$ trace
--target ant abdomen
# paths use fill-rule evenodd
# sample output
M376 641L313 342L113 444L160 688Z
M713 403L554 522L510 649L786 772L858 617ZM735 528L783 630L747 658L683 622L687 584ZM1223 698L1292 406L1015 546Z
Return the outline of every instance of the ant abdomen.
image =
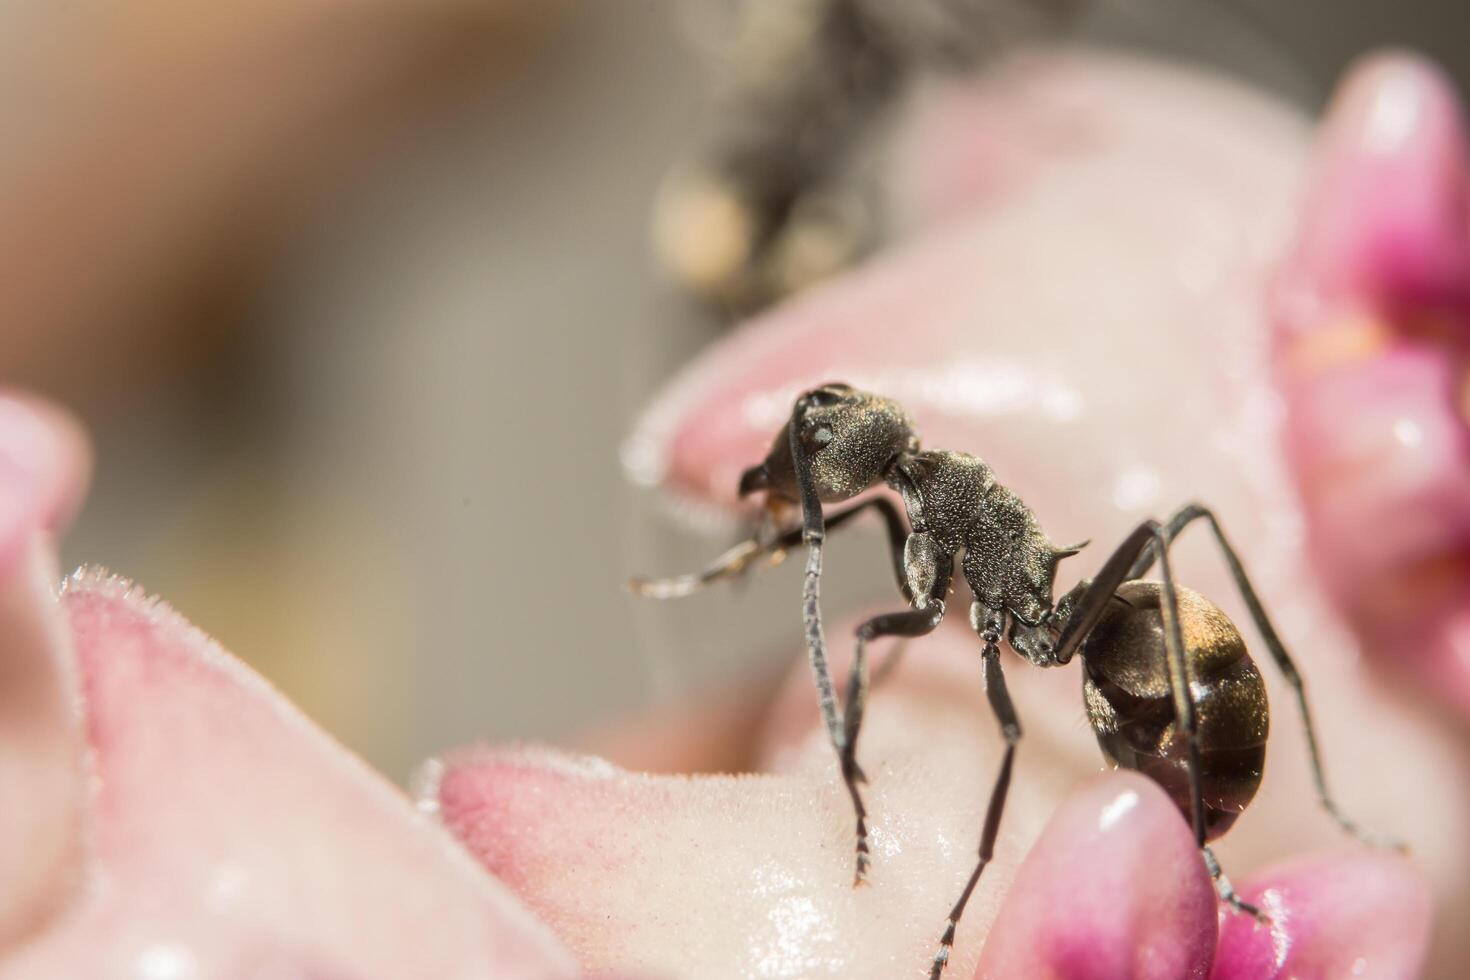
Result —
M1132 581L1123 584L1082 647L1085 709L1104 755L1118 766L1147 774L1167 791L1188 821L1191 817L1187 740L1179 730L1170 684L1162 615L1160 582ZM1217 838L1231 826L1255 795L1262 777L1269 718L1265 685L1236 627L1217 606L1189 588L1176 589L1186 656L1193 682L1192 699L1200 737L1200 773L1207 839Z

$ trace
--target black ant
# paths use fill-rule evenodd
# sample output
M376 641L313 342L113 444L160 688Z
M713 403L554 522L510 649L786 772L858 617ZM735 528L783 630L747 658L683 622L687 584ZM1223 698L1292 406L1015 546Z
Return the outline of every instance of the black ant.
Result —
M1167 791L1188 821L1222 900L1235 910L1262 918L1262 912L1237 897L1207 844L1231 827L1252 799L1261 781L1269 723L1265 685L1236 627L1212 601L1174 583L1168 546L1191 522L1207 523L1267 649L1293 690L1301 713L1319 802L1347 833L1371 843L1329 796L1301 677L1213 513L1199 504L1185 505L1165 523L1147 519L1123 540L1097 574L1053 601L1057 563L1084 546L1058 547L1050 542L1031 510L976 457L954 451L922 450L908 414L891 400L834 382L801 394L764 462L742 473L740 495L764 490L769 505L800 504L803 521L799 529L744 542L697 576L630 583L636 593L656 597L683 595L744 571L755 558L806 544L802 619L823 715L856 815L856 884L863 881L869 862L866 813L859 786L866 781L855 755L867 690L866 647L879 636L916 637L934 631L945 615L955 556L963 549L963 574L974 596L969 620L983 642L982 659L988 700L1000 723L1006 748L987 808L976 866L951 912L930 975L937 980L946 965L958 920L992 855L1022 730L1001 674L1000 645L1003 634L1014 651L1036 666L1056 666L1082 656L1086 712L1107 760L1151 777ZM896 580L911 609L873 617L859 626L841 719L827 664L819 600L824 534L871 508L886 522ZM875 496L825 516L821 505L849 500L882 481L901 495L909 526L889 500ZM1157 561L1159 581L1142 579Z

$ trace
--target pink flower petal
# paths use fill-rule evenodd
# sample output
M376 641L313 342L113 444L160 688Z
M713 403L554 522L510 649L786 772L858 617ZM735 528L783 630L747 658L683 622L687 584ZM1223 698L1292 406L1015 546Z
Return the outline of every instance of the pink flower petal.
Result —
M1301 299L1320 303L1351 300L1400 306L1453 308L1466 313L1470 299L1470 173L1462 108L1451 80L1433 64L1410 55L1390 54L1367 58L1352 69L1334 99L1322 131L1294 256L1284 280ZM1292 328L1309 331L1320 325L1304 315Z
M90 470L90 454L85 437L75 419L57 408L29 396L0 391L0 574L7 574L28 550L35 531L55 532L65 527L84 497Z
M80 884L83 849L83 810L85 795L82 721L77 710L77 685L69 632L55 593L55 554L49 535L80 497L86 466L86 449L74 425L53 410L27 399L0 395L0 638L0 789L0 950L46 925Z
M1032 506L1054 540L1093 539L1095 545L1065 565L1065 584L1091 572L1138 519L1201 497L1218 511L1307 680L1331 783L1345 809L1373 830L1410 839L1450 916L1465 914L1470 788L1456 741L1416 698L1361 668L1355 636L1325 598L1300 543L1301 506L1281 450L1280 396L1272 384L1270 283L1280 270L1310 131L1292 112L1221 82L1168 74L1170 85L1143 86L1154 67L1140 64L1132 86L1118 85L1106 66L1092 79L1093 138L1026 160L1024 179L991 182L978 193L984 213L964 210L965 190L930 186L928 200L955 201L948 220L732 335L696 362L655 402L627 447L628 468L638 478L711 509L729 509L740 469L760 459L801 386L838 378L897 397L916 417L926 446L973 451ZM1176 574L1214 600L1241 626L1271 688L1272 739L1263 791L1220 849L1228 870L1238 877L1253 866L1313 847L1337 832L1313 799L1301 721L1206 535L1195 530L1179 546ZM1077 718L1075 677L1025 668L1010 672L1028 734L1016 787L1040 780L1053 804L1076 770L1059 745L1095 752ZM782 772L809 771L827 749L810 735L811 696L807 679L804 722L788 726L770 758ZM1435 952L1434 968L1463 962L1470 937L1447 935ZM1005 825L1026 845L1051 809L1041 805ZM950 645L936 636L917 641L898 676ZM874 791L920 761L891 751ZM947 734L929 743L990 745L951 719ZM1053 738L1035 735L1037 720L1060 718L1071 727ZM971 951L989 922L983 918L960 943ZM910 792L930 813L948 813L944 803ZM882 562L871 557L873 582L888 584ZM1075 81L1097 66L1077 55ZM1040 762L1030 755L1037 740L1053 753ZM1403 799L1434 799L1434 806L1404 808ZM1360 525L1358 539L1374 538L1378 524ZM679 852L681 868L697 864L693 850ZM990 721L978 698L970 717ZM952 696L952 681L932 701Z
M1241 891L1244 898L1264 909L1273 919L1269 927L1242 916L1225 916L1212 980L1331 980L1354 977L1366 980L1413 980L1422 974L1430 932L1430 899L1425 882L1407 861L1387 854L1366 852L1349 855L1309 856L1278 865L1252 877Z
M1179 980L1206 977L1216 945L1217 898L1192 836L1178 810L1158 786L1138 774L1121 772L1094 779L1067 796L1022 864L988 939L976 974L977 980Z
M603 761L535 748L473 750L447 755L436 796L446 825L570 945L588 969L636 971L671 977L878 978L919 974L933 959L949 908L973 867L985 803L1000 755L994 720L986 716L973 634L965 627L938 634L873 697L859 752L868 773L874 859L868 885L853 889L853 816L824 732L817 729L810 677L804 665L794 670L769 760L776 773L730 776L653 776L624 771ZM1037 707L1034 732L1010 798L997 854L961 925L950 976L967 976L1015 867L1066 786L1099 767L1095 749L1077 735L1073 713L1045 714ZM1036 707L1033 684L1073 679L1016 676L1018 697Z
M1285 445L1308 517L1311 547L1324 580L1374 652L1389 661L1409 665L1463 710L1470 713L1470 638L1464 611L1470 601L1470 428L1466 395L1470 366L1470 164L1463 110L1450 81L1433 66L1408 56L1381 56L1356 67L1335 101L1323 130L1295 246L1279 277L1275 308L1277 367L1287 410Z
M841 379L899 398L920 420L925 445L967 449L1000 464L1009 480L1029 471L1032 486L1075 482L1100 488L1100 508L1113 519L1054 531L1060 540L1110 534L1143 508L1165 507L1208 488L1160 482L1152 459L1198 459L1228 437L1247 444L1256 434L1231 433L1216 408L1222 392L1261 375L1260 353L1236 341L1265 324L1258 293L1279 240L1307 130L1300 119L1268 98L1215 78L1122 59L1072 54L1037 75L1034 93L1020 71L1003 77L1007 97L1057 101L1048 122L1060 129L1076 118L1079 99L1090 120L1089 139L1027 160L1025 180L1010 183L979 212L953 206L943 229L894 247L856 272L781 307L711 349L652 405L624 450L633 477L686 500L731 505L740 469L761 457L799 389L825 380ZM1108 454L1037 450L1073 444L1079 429L1093 424L1108 431ZM1208 365L1202 376L1178 370L1181 364ZM1169 424L1161 426L1157 405L1170 405ZM967 105L964 92L937 95Z
M326 737L255 675L167 608L115 579L85 572L69 581L64 596L80 666L96 790L92 806L92 852L86 893L53 928L0 963L0 976L31 979L87 977L442 977L547 978L576 976L576 967L547 931L396 791Z
M874 861L868 886L852 889L852 818L815 707L808 670L800 663L774 710L764 764L772 774L732 776L653 776L621 770L602 761L535 748L477 749L446 756L434 795L446 825L572 947L586 967L678 977L730 976L883 978L921 974L934 955L946 913L973 865L981 820L998 758L996 726L986 710L973 632L957 624L911 646L904 663L871 698L858 754L870 778L866 796L872 817ZM1079 723L1079 696L1072 671L1040 671L1010 662L1009 684L1027 729L997 849L961 925L949 977L973 976L977 957L991 977L1202 977L1215 943L1217 904L1182 814L1151 783L1125 772L1077 787L1101 762L1090 734ZM1289 717L1281 722L1265 801L1246 814L1227 840L1227 867L1249 867L1249 855L1289 851L1294 830L1301 846L1333 833L1292 757L1297 733ZM851 624L835 623L830 636L849 637Z

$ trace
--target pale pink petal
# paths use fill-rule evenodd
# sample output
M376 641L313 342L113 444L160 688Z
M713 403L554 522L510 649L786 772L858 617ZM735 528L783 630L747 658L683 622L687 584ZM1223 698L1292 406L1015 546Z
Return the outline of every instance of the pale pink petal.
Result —
M867 885L852 888L852 817L825 734L819 727L808 670L797 665L769 723L761 774L734 776L652 776L541 748L476 749L446 757L435 797L447 826L593 967L680 977L724 976L886 978L922 974L934 957L949 908L974 865L984 810L999 759L996 725L986 708L974 635L957 623L911 647L904 664L874 692L858 753L870 780L865 794L872 820L873 864ZM949 976L972 976L984 945L986 963L1040 962L1021 948L1042 938L1059 950L1071 936L1086 936L1100 965L1147 959L1166 971L1184 964L1207 967L1215 936L1215 899L1186 823L1156 787L1129 773L1075 788L1103 766L1096 747L1077 721L1081 706L1073 675L1027 669L1011 662L1008 680L1026 728L994 862L987 869L960 926ZM1037 913L1038 894L1053 891L1056 916ZM848 652L844 642L834 649L839 673ZM851 623L837 623L832 636L850 637Z
M70 415L50 404L23 394L0 390L0 518L0 574L8 573L28 550L35 531L55 533L65 528L84 497L90 473L90 449L79 425Z
M53 409L32 400L0 395L0 843L0 951L43 927L75 892L81 877L85 788L82 725L70 635L56 595L56 560L51 534L69 514L84 487L87 451L75 426Z
M436 798L447 826L565 940L587 967L678 977L721 976L887 978L921 973L934 956L949 908L974 864L984 806L1000 755L993 721L984 714L979 664L968 629L943 630L875 696L860 742L872 819L873 863L868 885L853 889L853 819L825 733L816 729L811 682L804 665L794 670L765 761L774 773L728 776L654 776L623 771L600 760L535 748L470 750L446 756ZM1096 755L1070 759L1073 716L1038 717L1008 808L1003 839L960 929L952 975L967 976L1016 865L1067 785L1100 767ZM1017 675L1017 696L1034 707L1037 689Z
M1025 179L978 211L955 206L943 228L901 243L842 280L782 306L707 351L651 406L624 451L631 474L688 501L732 503L740 469L761 457L799 388L837 378L897 397L917 416L925 445L967 449L986 457L1013 483L1024 473L1030 486L1095 487L1094 500L1067 503L1086 510L1052 533L1060 540L1108 538L1146 508L1166 508L1188 496L1216 492L1194 480L1172 479L1155 461L1178 458L1180 473L1218 457L1222 444L1245 459L1261 457L1263 399L1221 415L1222 400L1265 374L1262 284L1279 249L1307 133L1303 119L1266 97L1219 79L1135 61L1077 54L1041 59L1033 94L1020 70L1002 77L1006 95L1037 98L1066 87L1050 122L1060 128L1086 110L1089 138L1028 163ZM969 87L933 95L962 109L976 95ZM1083 430L1105 431L1107 442L1082 446Z
M125 584L95 572L69 579L64 596L80 666L94 779L91 856L86 892L48 932L0 962L0 976L33 979L90 977L305 977L317 980L416 977L554 978L576 976L575 965L541 925L404 797L320 732L254 674L166 607Z

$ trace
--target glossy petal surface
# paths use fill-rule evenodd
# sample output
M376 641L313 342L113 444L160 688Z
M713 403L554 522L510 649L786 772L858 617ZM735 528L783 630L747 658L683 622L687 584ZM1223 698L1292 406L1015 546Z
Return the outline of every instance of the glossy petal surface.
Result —
M1421 876L1405 861L1387 854L1297 858L1261 872L1244 885L1242 896L1266 910L1274 920L1270 927L1259 926L1247 918L1236 916L1225 918L1212 980L1332 980L1351 977L1372 980L1410 980L1421 975L1426 953L1430 899Z
M1066 797L1023 863L1000 911L975 976L980 980L1005 980L1022 977L1038 980L1171 980L1206 977L1213 957L1216 935L1217 898L1189 831L1173 804L1154 783L1134 773L1117 773L1088 782Z

